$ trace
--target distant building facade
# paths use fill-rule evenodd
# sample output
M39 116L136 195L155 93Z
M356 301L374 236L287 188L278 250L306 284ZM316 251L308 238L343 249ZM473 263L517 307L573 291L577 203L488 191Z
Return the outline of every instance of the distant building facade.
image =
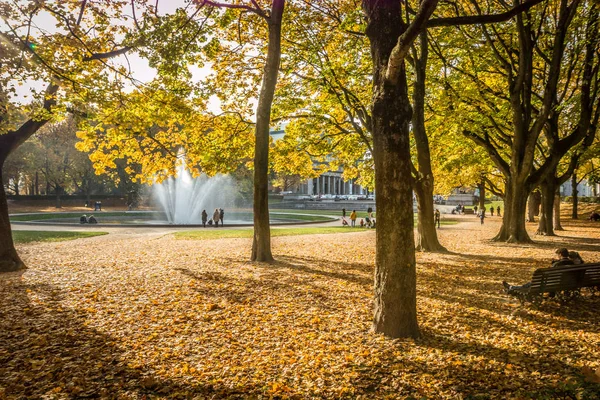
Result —
M585 197L596 197L600 191L600 184L592 184L588 183L588 181L584 179L577 186L578 196ZM570 180L561 185L560 190L561 196L573 196L573 188Z
M343 175L343 168L336 171L329 171L321 173L317 178L310 178L295 185L289 189L293 194L304 195L366 195L370 192L361 185L355 183L355 179L349 180L344 180ZM271 130L270 135L275 141L282 139L285 134L285 130ZM313 162L313 169L318 170L320 166L328 164L323 162Z

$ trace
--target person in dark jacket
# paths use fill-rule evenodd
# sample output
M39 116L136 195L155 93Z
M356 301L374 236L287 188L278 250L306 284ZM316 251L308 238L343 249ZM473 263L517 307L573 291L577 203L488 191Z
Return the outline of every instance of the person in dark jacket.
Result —
M80 224L84 224L88 223L88 220L85 214L80 217Z
M208 221L208 216L206 210L203 210L201 214L202 223L203 227L206 227L207 219Z
M219 210L219 215L222 228L224 224L224 211L221 207Z
M88 223L91 224L97 224L98 222L96 218L92 215L89 218Z
M565 248L560 248L556 250L556 253L560 258L556 260L552 259L552 264L550 268L555 268L568 265L575 265L575 262L569 256L569 251ZM529 288L531 286L531 282L528 282L522 285L511 285L505 281L502 282L505 292L509 294L516 290L525 289Z
M569 257L573 262L574 265L578 265L586 263L584 261L578 252L573 251L569 251Z

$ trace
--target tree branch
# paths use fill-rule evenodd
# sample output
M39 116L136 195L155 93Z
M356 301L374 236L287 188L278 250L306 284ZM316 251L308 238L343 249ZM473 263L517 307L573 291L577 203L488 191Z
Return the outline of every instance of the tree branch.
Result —
M542 2L544 0L529 0L514 7L510 10L503 13L497 14L466 16L443 18L438 18L430 19L426 24L426 28L448 26L473 25L474 24L488 24L502 22L509 20L518 14L528 10L534 6Z
M419 10L415 18L404 32L398 39L397 43L390 54L385 76L387 81L395 85L399 78L405 58L409 51L413 42L426 25L429 18L437 6L438 0L422 0Z

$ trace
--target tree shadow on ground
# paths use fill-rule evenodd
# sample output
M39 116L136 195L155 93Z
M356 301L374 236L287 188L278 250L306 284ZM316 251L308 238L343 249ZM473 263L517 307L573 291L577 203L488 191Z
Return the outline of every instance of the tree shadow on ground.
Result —
M119 347L118 340L87 325L86 311L62 308L60 301L63 294L59 288L43 284L32 285L23 283L18 274L0 277L0 296L3 300L0 304L0 398L145 398L155 396L186 399L199 394L216 398L244 398L249 394L262 394L262 389L255 387L243 387L233 388L186 380L177 382L163 378L145 366L130 366L123 349Z
M279 256L273 265L278 268L284 268L309 274L322 276L328 278L338 279L368 287L372 287L373 283L373 279L360 275L363 274L372 274L373 266L360 263L351 263L320 259L315 257L285 256ZM322 265L325 269L316 269L309 265ZM349 271L354 271L359 274L350 273Z
M580 237L560 236L554 236L555 240L551 242L539 242L539 246L542 248L550 248L557 249L555 248L565 247L570 250L581 251L600 252L600 240L591 238Z
M526 266L541 262L540 260L535 258L527 257L514 257L502 256L494 255L493 258L488 255L465 254L465 253L448 252L447 255L455 257L459 260L464 259L462 260L476 261L482 264L490 264L494 262L501 262L515 266Z
M338 308L334 300L318 289L310 279L295 279L288 277L283 277L279 274L272 272L260 275L260 279L249 277L235 279L223 274L208 273L204 274L196 273L188 269L176 268L177 270L201 284L194 286L192 290L217 304L224 300L228 303L250 303L263 300L266 295L271 296L271 293L277 293L278 296L285 297L285 296L310 303L324 312L331 312Z

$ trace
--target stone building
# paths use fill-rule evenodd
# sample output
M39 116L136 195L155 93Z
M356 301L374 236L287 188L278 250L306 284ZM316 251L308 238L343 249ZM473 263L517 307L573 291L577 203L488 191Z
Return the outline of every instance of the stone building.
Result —
M290 188L291 194L302 195L365 195L369 194L368 190L360 185L356 184L353 180L344 180L342 168L335 171L330 171L324 172L315 178L310 178ZM285 134L285 130L274 130L269 133L274 141L282 139ZM321 162L313 162L313 166L314 170L318 170L322 166L328 164Z

